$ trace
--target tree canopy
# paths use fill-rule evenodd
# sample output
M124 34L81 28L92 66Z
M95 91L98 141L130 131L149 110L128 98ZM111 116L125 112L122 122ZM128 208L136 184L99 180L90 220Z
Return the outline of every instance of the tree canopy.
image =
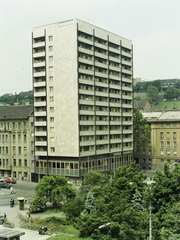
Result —
M36 187L35 190L36 196L44 198L46 202L49 201L54 205L56 205L60 203L60 201L62 201L64 197L67 198L73 198L76 196L76 192L72 186L72 185L68 183L68 178L67 178L63 176L55 175L51 175L49 176L45 176L41 179L39 183Z
M171 100L177 98L179 96L179 92L178 89L173 86L172 87L168 87L168 88L165 92L164 96L167 100Z
M135 153L137 152L141 152L142 150L146 150L148 142L150 141L151 133L151 128L149 124L148 124L146 119L143 119L142 113L141 113L136 109L134 109L134 147Z

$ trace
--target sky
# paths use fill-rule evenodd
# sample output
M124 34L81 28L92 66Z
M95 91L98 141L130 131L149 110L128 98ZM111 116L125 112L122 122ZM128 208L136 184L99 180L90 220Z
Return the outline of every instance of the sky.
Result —
M32 51L31 36L33 28L44 25L63 21L76 18L92 24L126 38L131 40L133 44L133 68L134 78L138 77L144 80L169 79L180 78L180 0L84 0L0 0L0 29L1 33L0 42L0 96L7 93L17 94L23 91L27 91L32 90Z

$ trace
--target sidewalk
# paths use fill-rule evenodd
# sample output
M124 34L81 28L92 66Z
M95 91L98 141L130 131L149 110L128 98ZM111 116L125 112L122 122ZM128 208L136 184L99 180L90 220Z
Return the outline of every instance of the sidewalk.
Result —
M23 215L23 216L27 216L29 205L27 204L24 205L24 210L19 210L19 208L17 204L13 207L7 206L0 207L0 215L4 215L4 213L6 213L7 219L11 222L13 222L15 226L13 229L14 230L21 232L25 232L25 235L21 236L20 239L25 240L33 240L31 239L38 240L44 240L49 238L51 236L47 235L40 235L39 236L38 231L34 231L20 228L20 224L18 216L19 213ZM31 218L34 218L39 217L44 218L49 216L53 216L62 217L62 213L54 213L52 214L39 214L31 215ZM7 191L2 189L0 191L0 195L8 194L7 193ZM0 229L1 228L4 226L0 225Z

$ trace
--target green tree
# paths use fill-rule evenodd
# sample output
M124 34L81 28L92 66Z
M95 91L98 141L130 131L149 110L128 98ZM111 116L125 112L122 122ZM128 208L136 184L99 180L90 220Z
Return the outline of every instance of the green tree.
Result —
M142 84L138 83L134 86L134 92L138 92L136 93L140 92L141 86L141 85Z
M109 182L110 177L111 176L106 173L108 172L104 172L101 170L90 170L84 177L83 184L80 188L80 195L85 199L89 190L93 193L93 196L97 196L101 194L102 188L103 187L105 183Z
M36 196L34 200L31 202L30 203L29 211L32 212L42 211L43 210L45 206L45 202L44 202L42 197Z
M158 88L159 93L160 92L162 88L161 85L161 81L159 80L155 80L154 82L153 80L152 86L156 86L154 87Z
M62 209L62 210L68 219L70 219L80 216L80 215L84 209L84 203L81 198L76 198L74 199L70 199L69 202L64 203Z
M178 82L174 84L174 87L178 89L180 89L180 81L178 81Z
M152 82L148 81L147 82L146 81L144 85L143 83L143 88L146 93L147 91L147 90L151 85L152 87Z
M133 199L130 201L133 203L133 207L132 207L135 212L145 211L143 210L145 210L143 206L142 196L136 188L134 195L133 194Z
M140 96L136 96L138 97L134 97L134 100L139 101L141 100Z
M136 188L142 195L146 186L144 182L146 176L142 172L138 172L138 164L133 163L128 167L121 167L116 170L115 175L112 181L105 183L103 189L103 195L95 197L96 205L96 211L89 214L83 215L78 218L76 226L79 229L81 237L85 237L90 236L94 239L107 239L111 240L114 239L121 240L119 239L128 240L144 240L148 235L149 231L148 216L148 212L146 211L135 212L132 208L133 205L131 201ZM156 216L152 214L153 230L153 236L159 237L159 225ZM100 229L98 227L106 223L110 223L110 225L104 228Z
M58 204L62 201L64 197L69 198L73 198L76 196L76 192L73 188L71 184L68 184L68 178L67 178L63 176L55 175L51 175L49 176L45 176L41 179L39 183L36 187L35 189L36 195L37 196L44 198L45 198L45 202L50 201L53 205L57 205Z
M158 88L154 86L149 86L151 87L148 87L147 91L148 97L150 97L154 103L155 96L156 97L159 93L159 92Z
M89 191L87 195L87 198L86 198L84 206L85 208L83 212L85 214L90 214L91 212L96 211L96 205L93 195L91 191Z
M135 154L142 151L146 149L151 136L151 128L148 124L146 119L143 119L142 113L141 113L136 109L134 109L134 146Z
M158 218L160 222L162 227L165 225L165 219L172 222L171 225L175 224L174 223L173 216L171 219L170 214L171 214L177 210L177 206L179 207L179 205L175 206L174 205L174 209L170 210L172 212L168 213L168 210L172 208L173 204L177 203L180 199L180 167L178 166L170 171L169 167L166 163L164 166L164 172L158 171L156 173L154 177L155 185L154 183L151 192L152 200L153 212ZM169 215L168 219L166 218L167 212ZM170 226L170 222L168 222L169 227ZM177 217L178 215L176 211Z
M178 89L173 86L171 87L167 87L169 88L165 91L164 98L166 98L167 100L171 100L178 97L179 93Z

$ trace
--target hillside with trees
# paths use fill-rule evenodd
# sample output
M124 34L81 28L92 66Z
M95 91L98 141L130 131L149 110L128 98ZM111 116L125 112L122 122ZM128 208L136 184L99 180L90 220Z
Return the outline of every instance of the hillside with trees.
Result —
M0 104L3 105L8 105L12 106L16 103L18 103L20 105L25 105L26 102L30 102L28 103L33 104L33 91L29 91L27 92L22 92L18 94L5 94L1 96L0 97Z
M176 82L173 86L165 87L162 86L160 80L156 80L154 81L150 81L143 83L145 84L139 83L137 83L134 87L134 100L136 100L138 101L147 99L151 104L154 103L156 104L165 100L167 101L176 100L180 97L180 82Z

